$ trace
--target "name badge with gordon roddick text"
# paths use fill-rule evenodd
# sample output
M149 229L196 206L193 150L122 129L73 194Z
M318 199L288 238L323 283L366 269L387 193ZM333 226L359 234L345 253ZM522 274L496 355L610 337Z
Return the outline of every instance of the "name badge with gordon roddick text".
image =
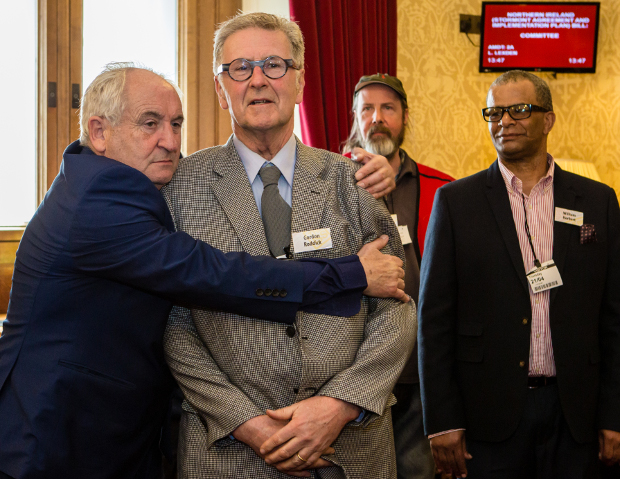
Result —
M293 240L294 252L297 253L305 252L323 249L328 249L332 248L332 241L330 228L324 228L315 230L293 233Z

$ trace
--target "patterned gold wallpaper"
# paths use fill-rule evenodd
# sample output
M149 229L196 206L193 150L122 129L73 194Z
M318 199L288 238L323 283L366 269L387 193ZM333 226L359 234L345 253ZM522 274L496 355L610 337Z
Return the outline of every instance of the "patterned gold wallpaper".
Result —
M479 111L484 106L488 87L498 73L478 73L479 50L468 41L466 35L459 32L459 13L480 15L482 0L398 0L398 76L403 82L409 97L410 117L414 122L403 147L419 162L439 169L459 179L488 167L496 157L486 126ZM597 66L597 74L558 74L556 79L549 73L538 74L549 83L553 97L557 121L549 137L549 151L554 157L594 161L602 181L620 191L620 0L600 0L601 6ZM480 35L470 35L475 44L479 45Z

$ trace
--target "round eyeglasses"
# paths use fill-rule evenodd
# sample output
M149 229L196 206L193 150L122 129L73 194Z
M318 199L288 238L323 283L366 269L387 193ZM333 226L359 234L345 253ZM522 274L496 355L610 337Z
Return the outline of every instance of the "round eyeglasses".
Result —
M295 65L292 59L283 59L278 56L270 56L264 60L252 61L243 58L235 59L230 63L220 65L217 70L217 75L226 71L232 80L237 81L244 81L252 77L253 73L255 67L260 67L264 75L271 79L277 79L283 77L289 68L298 69Z
M547 112L551 110L532 104L518 104L505 107L491 107L482 109L482 114L485 121L490 122L499 122L503 117L506 111L512 119L517 120L525 119L531 116L532 111Z

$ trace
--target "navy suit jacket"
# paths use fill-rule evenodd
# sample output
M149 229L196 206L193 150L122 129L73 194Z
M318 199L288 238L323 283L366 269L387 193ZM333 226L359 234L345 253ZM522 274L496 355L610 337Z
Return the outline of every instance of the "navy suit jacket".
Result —
M467 438L486 441L500 441L508 438L517 427L526 400L532 312L524 266L505 183L496 161L488 170L444 186L437 193L427 235L421 271L421 288L419 310L419 352L425 432L431 434L465 427ZM594 440L599 428L620 431L620 211L614 190L602 184L564 171L555 164L554 206L584 212L584 222L595 226L598 242L580 244L580 227L554 221L553 257L564 284L552 290L550 296L550 325L561 406L573 436L579 443Z
M130 478L151 476L161 460L157 452L159 433L172 382L163 354L162 337L172 302L228 311L283 322L292 322L298 309L354 313L360 308L361 291L367 285L357 257L349 257L335 263L303 263L248 256L244 253L225 254L181 232L176 232L164 198L145 175L119 162L97 155L75 143L66 150L60 172L27 228L18 249L7 320L0 343L0 470L16 478ZM270 288L287 292L276 297L262 294Z

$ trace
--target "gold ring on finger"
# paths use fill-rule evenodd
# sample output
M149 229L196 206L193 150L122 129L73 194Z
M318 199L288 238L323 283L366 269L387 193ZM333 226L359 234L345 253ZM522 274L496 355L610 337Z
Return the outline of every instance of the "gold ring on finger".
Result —
M300 453L297 453L297 457L303 462L307 462L308 461L304 459L298 454Z

